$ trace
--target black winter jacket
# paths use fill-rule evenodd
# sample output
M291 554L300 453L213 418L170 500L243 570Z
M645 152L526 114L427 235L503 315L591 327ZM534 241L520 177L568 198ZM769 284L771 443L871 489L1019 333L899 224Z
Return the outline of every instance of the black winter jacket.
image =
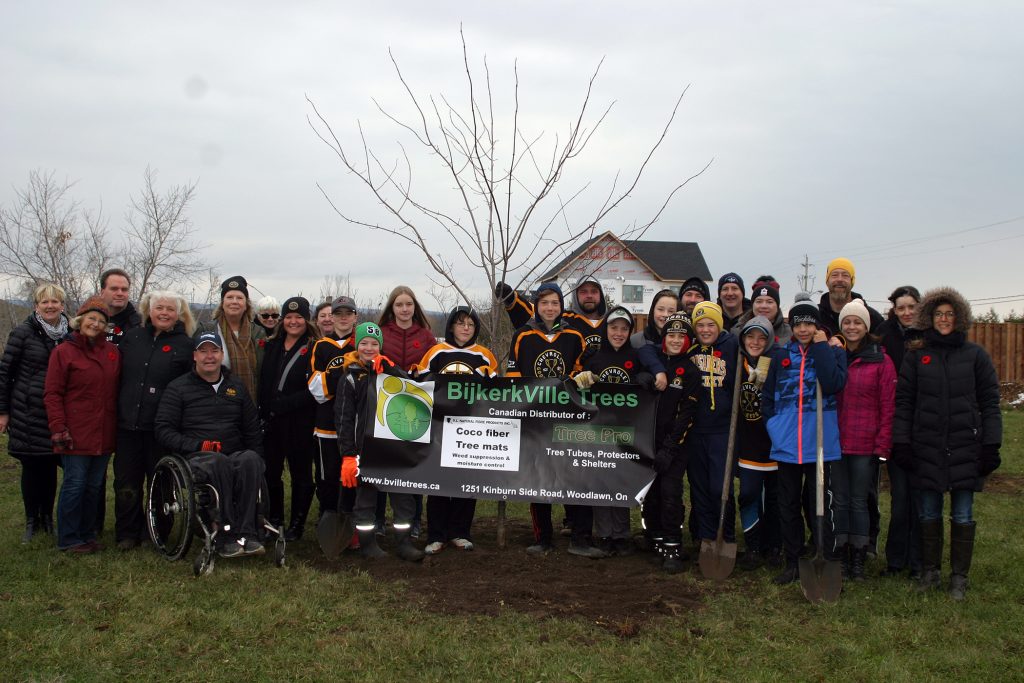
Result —
M118 401L118 428L128 430L153 431L156 414L163 392L171 381L189 372L193 364L193 343L182 322L178 321L170 332L162 332L154 337L155 329L149 321L145 326L131 329L121 336L119 346L122 356L121 376Z
M910 474L911 485L916 488L942 492L950 490L980 490L985 478L978 475L981 445L1000 445L1002 440L998 380L991 360L983 348L966 340L964 333L959 331L943 336L933 330L924 332L924 346L907 352L900 371L896 391L896 410L893 429L893 444L912 444L916 467Z
M893 318L887 318L879 328L877 333L882 339L882 343L886 353L892 360L898 376L909 344L922 338L922 332L915 328L904 328L899 321Z
M10 415L8 452L14 457L35 456L53 457L53 448L47 415L43 400L45 380L50 354L57 344L47 336L33 313L27 319L12 330L0 362L0 414Z
M155 422L155 431L158 442L170 451L184 455L200 451L204 440L221 441L223 452L228 454L243 450L253 450L262 455L262 441L256 409L243 383L224 368L221 382L216 393L210 384L197 375L194 370L174 380L167 386L157 412Z
M260 417L267 421L284 418L308 423L306 431L312 434L315 422L317 404L308 387L313 341L307 333L296 342L289 351L284 348L285 335L270 339L266 344L258 387L259 395L258 405ZM283 376L286 367L288 372Z
M131 302L128 302L125 308L120 312L110 317L107 328L107 341L118 346L121 344L127 332L142 326L142 319L140 314Z
M370 384L376 381L376 373L372 367L365 366L358 358L358 351L353 351L345 355L345 374L339 383L335 403L335 417L337 428L337 446L342 457L350 457L361 455L367 420L367 391ZM386 374L402 377L407 377L406 373L384 356L380 366Z

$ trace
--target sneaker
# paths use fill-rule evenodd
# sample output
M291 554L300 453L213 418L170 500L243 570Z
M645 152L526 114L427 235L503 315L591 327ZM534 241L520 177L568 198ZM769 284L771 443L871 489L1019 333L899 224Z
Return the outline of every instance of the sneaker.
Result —
M567 552L573 555L590 559L603 559L609 557L608 553L601 549L588 544L582 543L577 544L571 543Z
M782 572L773 578L773 583L781 586L790 584L797 581L799 578L799 571L798 566L787 566Z
M463 538L456 538L451 540L451 544L455 547L460 550L466 551L470 551L474 550L474 544L470 540Z
M256 555L265 553L265 549L262 543L255 539L244 539L244 555Z
M444 543L437 541L426 544L423 552L427 555L435 555L441 552L444 547Z
M541 556L549 554L553 550L553 546L549 543L545 543L541 542L528 546L526 552L531 555L537 556Z
M119 551L126 552L131 550L139 546L139 542L138 539L130 538L126 538L117 542L117 548Z
M244 543L245 543L243 539L226 539L218 551L218 554L222 557L226 558L241 557L245 552Z

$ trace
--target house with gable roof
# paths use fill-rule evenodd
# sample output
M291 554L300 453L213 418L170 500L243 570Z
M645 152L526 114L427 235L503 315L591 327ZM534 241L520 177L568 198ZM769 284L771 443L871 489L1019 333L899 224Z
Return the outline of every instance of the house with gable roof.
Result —
M582 278L593 277L600 282L609 302L626 307L634 315L647 315L656 292L665 289L677 290L689 277L698 277L707 282L712 281L710 271L697 243L644 240L621 240L609 230L582 244L542 275L539 282L556 282L568 293Z

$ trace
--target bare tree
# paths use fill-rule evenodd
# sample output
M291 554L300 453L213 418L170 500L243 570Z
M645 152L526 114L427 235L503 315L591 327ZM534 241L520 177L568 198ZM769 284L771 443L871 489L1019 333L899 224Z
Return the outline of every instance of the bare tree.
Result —
M351 274L350 272L343 275L339 273L324 276L320 288L320 301L331 301L339 296L345 295L350 297L358 303L359 299L359 290L352 285Z
M208 267L198 256L206 246L193 239L195 228L187 214L188 207L194 197L197 184L193 182L172 186L162 193L156 188L156 173L148 166L144 172L142 189L137 196L132 196L125 216L126 226L124 231L125 249L125 262L123 266L132 276L134 295L141 299L147 290L192 283L201 278Z
M401 120L375 100L376 109L432 161L440 164L453 193L451 210L419 188L414 190L412 161L402 141L398 160L386 162L368 141L361 123L357 122L359 142L353 146L343 144L311 98L306 98L312 110L308 124L384 211L384 221L353 215L341 208L322 186L317 185L340 217L352 225L386 232L415 246L427 260L435 285L453 290L458 300L473 302L470 288L482 284L458 275L466 264L482 277L490 293L503 280L517 289L533 283L548 265L596 234L603 222L630 197L668 133L686 90L679 95L665 124L635 168L623 178L617 173L590 218L572 227L565 212L590 187L588 182L564 195L556 189L569 167L580 156L609 112L611 105L591 116L591 95L601 66L600 62L587 82L581 104L571 118L566 133L544 147L544 133L529 136L520 125L518 68L513 67L512 109L506 132L499 130L490 73L486 58L482 61L482 80L471 68L466 43L462 35L462 64L467 90L459 106L443 94L424 98L413 91L393 54L388 54L414 113L410 121ZM617 230L622 239L639 239L658 219L674 195L691 180L704 172L705 168L676 184L649 217ZM505 313L493 299L480 318L489 338L498 343ZM501 355L508 346L493 348Z
M59 285L66 291L69 307L76 306L95 289L96 276L108 263L107 223L100 208L94 212L85 209L69 195L74 183L67 180L59 181L53 171L30 171L27 187L15 190L17 198L10 207L0 207L0 272L32 287L43 282L51 282Z

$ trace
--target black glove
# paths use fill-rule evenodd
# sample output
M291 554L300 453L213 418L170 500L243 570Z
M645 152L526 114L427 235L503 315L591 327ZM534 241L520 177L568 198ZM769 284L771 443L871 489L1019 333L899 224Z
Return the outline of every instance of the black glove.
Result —
M656 453L654 459L654 468L657 474L665 474L668 470L674 456L674 451L670 448L662 447Z
M916 471L918 463L914 455L913 447L909 444L901 443L897 443L892 445L891 459L902 469L908 472Z
M979 462L979 470L981 476L987 476L996 470L1001 465L1001 459L999 454L1000 444L982 444Z
M494 293L496 298L504 304L507 305L511 303L514 299L514 289L505 283L506 282L500 281L495 287Z

